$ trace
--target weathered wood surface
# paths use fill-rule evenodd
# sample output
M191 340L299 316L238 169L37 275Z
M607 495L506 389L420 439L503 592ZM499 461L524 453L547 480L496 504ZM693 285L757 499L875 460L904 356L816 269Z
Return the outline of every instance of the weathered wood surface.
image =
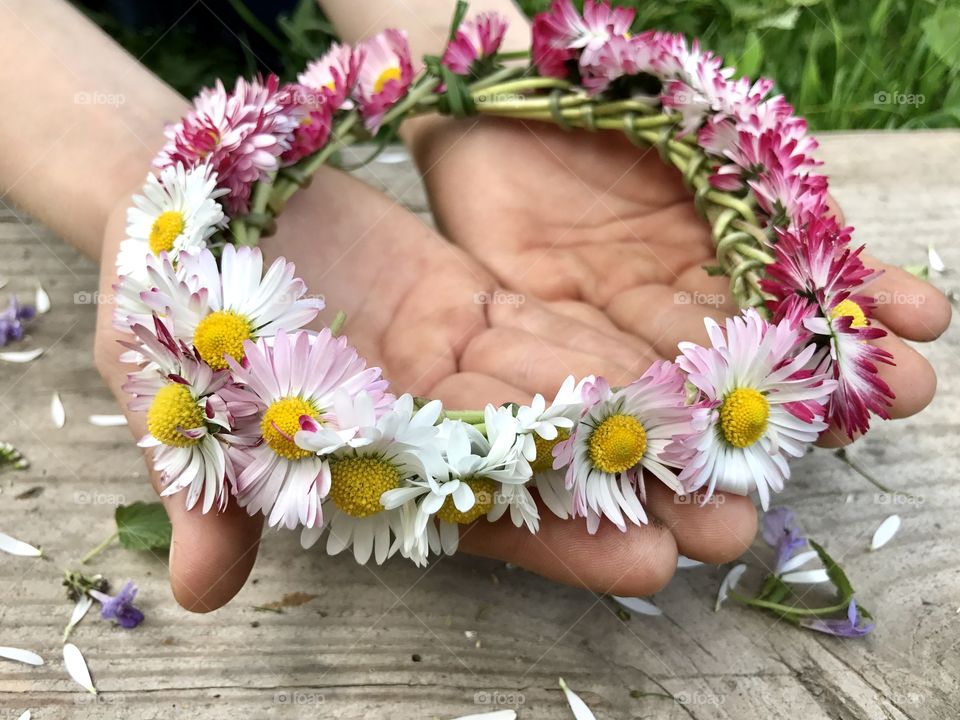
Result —
M71 608L59 585L59 573L111 530L115 504L150 498L139 455L124 429L93 428L86 415L118 411L92 364L94 305L85 304L96 288L96 267L33 221L0 207L0 275L13 279L9 289L28 292L37 278L50 290L55 309L34 326L32 342L50 349L42 359L28 366L0 364L0 437L20 447L34 464L28 472L0 475L0 530L45 547L50 560L0 557L0 644L31 648L48 659L41 669L0 661L0 718L15 718L29 707L37 718L370 718L446 718L517 705L521 718L571 718L556 682L562 674L601 718L951 719L960 717L960 559L960 499L957 488L960 330L955 326L937 344L922 348L940 372L941 390L931 407L910 420L880 425L850 453L890 484L923 497L923 504L897 504L874 490L825 450L798 463L795 478L781 500L796 508L807 530L843 560L861 596L880 620L878 630L866 640L843 642L795 629L764 615L729 605L715 615L712 601L725 568L684 569L656 599L665 615L622 621L608 600L490 562L456 556L419 571L400 560L378 569L300 551L295 534L269 532L252 580L231 605L213 615L193 616L176 607L166 585L164 558L116 549L105 553L97 564L115 580L136 579L148 620L138 631L124 632L90 615L74 633L102 693L98 700L84 694L62 670L60 635ZM935 280L944 289L958 289L960 217L960 133L848 134L825 136L823 153L836 195L872 251L895 263L924 263L928 244L936 245L951 271ZM425 214L423 191L408 161L377 163L358 174ZM881 520L895 510L905 521L895 541L877 553L867 552L870 536ZM252 609L295 591L317 595L309 602L276 615ZM65 430L52 430L48 406L52 390L61 392L69 415ZM770 556L759 541L745 559L756 568ZM631 691L675 694L679 703ZM16 496L37 486L42 493L22 500Z

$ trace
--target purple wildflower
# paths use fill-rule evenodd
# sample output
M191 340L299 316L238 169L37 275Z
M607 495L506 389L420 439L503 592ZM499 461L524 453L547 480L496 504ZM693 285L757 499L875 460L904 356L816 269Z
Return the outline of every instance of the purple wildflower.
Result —
M137 588L132 581L126 584L115 597L106 594L95 590L88 590L89 594L102 604L101 615L102 619L113 619L125 629L132 629L139 625L144 619L144 614L132 604L137 592Z
M21 340L24 333L23 323L32 319L35 315L35 309L31 306L21 306L15 296L11 296L9 308L0 312L0 347L12 342Z
M809 629L843 638L857 638L865 636L873 630L876 625L872 622L867 622L860 613L855 600L851 598L846 619L833 619L805 618L800 621L800 625Z
M777 507L765 513L762 520L762 535L765 541L777 550L777 556L774 574L779 575L783 569L784 565L790 560L796 551L807 545L807 539L802 535L793 511L786 507Z

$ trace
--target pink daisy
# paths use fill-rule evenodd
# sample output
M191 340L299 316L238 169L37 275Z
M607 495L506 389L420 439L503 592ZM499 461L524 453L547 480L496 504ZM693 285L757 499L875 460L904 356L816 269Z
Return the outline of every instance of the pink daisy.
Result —
M553 451L555 469L566 468L566 488L572 492L574 516L587 517L588 532L596 533L601 516L605 516L619 528L625 530L627 521L634 524L647 523L647 517L642 504L645 470L679 493L682 489L671 467L680 467L680 458L664 456L666 447L675 436L691 432L691 409L685 405L684 379L675 366L668 362L658 362L646 371L641 378L620 390L613 390L602 377L583 386L583 411L569 438L556 446Z
M627 8L612 8L609 1L585 0L583 16L578 12L571 0L554 0L549 10L540 16L544 19L537 31L540 35L540 41L550 47L558 49L581 50L581 63L591 66L595 62L599 51L611 37L627 37L636 12Z
M214 88L205 88L194 100L194 106L183 119L166 130L167 142L155 161L155 167L162 168L181 162L187 169L206 161L217 176L218 185L230 191L223 201L232 216L248 212L251 185L279 167L278 157L289 148L291 134L299 121L289 114L282 101L278 78L270 74L265 83L258 80L249 82L239 77L233 93L228 93L219 79Z
M289 84L284 87L282 95L282 103L288 107L291 115L298 118L298 124L290 139L290 147L280 156L284 165L290 165L305 157L313 154L323 148L329 138L332 126L333 116L328 96L324 91L297 84Z
M410 50L405 32L393 29L387 29L373 38L364 42L360 47L362 57L356 90L357 99L365 125L370 132L375 133L379 128L385 113L405 95L413 79L413 69Z
M153 318L154 332L137 323L131 329L137 341L121 343L135 352L147 365L130 375L122 388L133 397L129 405L131 410L146 413L148 433L138 444L151 452L154 468L160 473L163 487L161 495L168 496L187 489L186 507L191 510L203 496L202 512L209 512L215 505L220 512L227 506L228 497L225 479L235 478L233 463L226 449L231 426L251 410L241 404L228 403L222 395L231 380L227 371L214 371L175 339L163 322Z
M644 73L654 75L661 50L659 44L653 41L653 33L645 33L636 37L612 36L599 48L589 63L581 59L582 85L592 94L600 93L607 89L611 83L623 77L630 77Z
M258 411L251 421L236 430L237 437L246 440L246 447L235 455L240 466L235 488L238 503L251 514L264 513L270 526L283 525L291 529L299 524L312 529L322 525L322 502L331 487L330 465L312 451L297 446L294 437L308 420L339 428L334 401L343 392L353 397L366 392L379 414L385 412L393 401L379 368L370 368L343 337L334 338L328 328L318 333L303 331L290 334L281 331L271 340L263 339L245 342L245 359L242 365L231 359L230 364L235 378L243 387L231 399L256 405Z
M539 14L534 19L531 30L532 34L531 62L542 77L554 77L564 79L569 77L576 52L568 48L559 48L552 45L552 32L549 21L545 14Z
M333 43L324 55L310 62L297 78L299 85L321 92L331 114L344 107L349 105L348 98L356 85L362 53L353 50L348 44Z
M836 384L823 373L815 374L806 369L817 348L807 343L808 333L788 320L770 326L753 308L727 320L723 329L710 318L705 320L712 347L706 348L687 342L681 343L677 363L687 374L687 381L699 390L691 434L678 436L667 450L666 457L684 465L678 479L689 493L706 487L705 503L717 489L745 495L756 489L764 509L768 508L770 490L780 491L790 474L787 456L799 457L828 425L824 420L825 406Z
M469 75L474 64L492 56L498 52L508 25L506 18L498 12L486 12L473 19L464 21L458 29L455 36L448 45L441 59L442 64L455 73L461 75Z

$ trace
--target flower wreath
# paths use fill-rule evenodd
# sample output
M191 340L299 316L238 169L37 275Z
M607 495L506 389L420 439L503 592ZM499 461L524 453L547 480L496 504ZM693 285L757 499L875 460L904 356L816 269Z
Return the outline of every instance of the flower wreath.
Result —
M116 325L132 334L123 358L138 365L126 384L132 410L146 412L148 434L139 444L150 449L166 495L186 491L186 507L223 510L231 497L251 514L263 512L271 526L301 527L304 548L326 533L330 554L350 547L360 563L398 553L422 565L431 553L454 553L461 524L504 516L536 533L540 519L534 489L547 509L562 518L585 518L592 533L604 517L621 529L646 522L644 482L662 482L680 495L704 489L704 503L716 489L743 494L756 490L764 507L789 477L788 458L799 457L831 422L852 436L867 429L871 412L884 417L892 394L876 370L892 356L868 341L885 335L868 320L874 303L862 290L874 276L828 209L827 182L811 155L817 144L782 96L769 97L772 81L738 78L716 56L676 34L656 32L629 34L634 12L587 0L582 16L569 0L556 0L549 11L534 18L530 53L498 53L507 24L494 12L465 21L465 2L458 5L446 51L415 74L405 33L390 29L356 47L335 44L287 86L272 77L201 90L187 116L166 130L167 141L128 216L127 238L119 250ZM743 312L721 324L706 319L710 348L681 342L677 360L657 362L627 387L612 388L602 377L568 378L553 400L467 411L444 409L439 401L390 394L388 383L339 334L344 316L319 333L302 329L323 307L283 258L265 269L256 241L272 229L287 200L344 146L362 140L388 141L404 119L427 111L457 116L488 115L552 122L566 129L617 130L639 145L656 147L665 162L678 168L712 230L717 262L707 272L726 275Z

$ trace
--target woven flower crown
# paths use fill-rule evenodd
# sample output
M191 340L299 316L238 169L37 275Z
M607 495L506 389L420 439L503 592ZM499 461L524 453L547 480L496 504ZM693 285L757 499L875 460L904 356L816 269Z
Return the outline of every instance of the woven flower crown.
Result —
M330 554L351 548L359 563L400 553L422 565L432 553L454 553L462 524L508 516L536 533L541 507L563 518L585 518L591 533L606 519L622 529L646 522L644 483L662 482L678 494L756 491L764 508L789 477L789 465L832 423L851 435L867 430L871 413L884 417L892 394L876 370L892 357L868 342L885 334L869 322L873 304L863 287L875 277L827 208L827 182L811 155L817 144L769 80L736 79L721 59L672 33L630 34L633 12L588 0L582 16L569 0L560 0L534 20L531 52L499 54L506 23L495 13L464 20L465 5L459 4L446 51L415 72L404 32L391 29L355 48L336 44L288 85L272 77L203 90L184 119L167 129L167 142L128 214L128 233L118 257L116 325L130 334L124 358L138 366L126 385L132 410L146 412L148 434L139 444L150 449L166 495L184 492L187 507L222 511L231 500L275 526L302 527L302 545L309 548L325 531ZM706 320L710 347L681 342L677 360L657 362L632 384L614 389L602 377L569 378L550 402L538 394L530 405L487 406L483 411L448 410L435 400L393 395L387 382L340 335L342 316L320 333L303 329L323 307L283 258L265 268L256 241L272 229L287 200L341 148L356 141L389 138L404 119L427 112L489 115L552 122L564 127L622 132L638 145L652 146L681 173L712 230L717 262L707 272L726 275L743 312L721 324Z

